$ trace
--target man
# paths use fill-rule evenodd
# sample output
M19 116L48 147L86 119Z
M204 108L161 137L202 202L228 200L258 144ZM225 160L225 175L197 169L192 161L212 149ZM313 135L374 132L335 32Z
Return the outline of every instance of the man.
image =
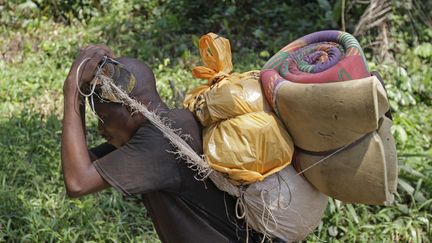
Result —
M94 108L100 119L99 131L108 142L88 151L85 136L84 111L84 101L79 92L80 88L88 86L104 56L114 58L113 52L105 45L90 45L82 50L73 64L64 84L64 112L61 155L65 184L68 195L72 197L80 197L113 186L125 195L136 195L141 197L162 242L246 242L246 233L240 221L236 220L234 212L235 199L217 189L209 179L204 182L195 179L196 173L187 167L182 159L176 158L175 154L168 152L175 150L162 133L139 113L132 113L125 105L100 98L101 94L94 94ZM189 134L191 138L188 142L197 153L202 154L200 127L190 112L178 109L170 110L161 100L156 90L154 75L145 64L135 59L127 58L117 59L135 79L135 84L129 95L172 122L173 127L181 130L183 134ZM253 242L257 234L249 231L249 241Z

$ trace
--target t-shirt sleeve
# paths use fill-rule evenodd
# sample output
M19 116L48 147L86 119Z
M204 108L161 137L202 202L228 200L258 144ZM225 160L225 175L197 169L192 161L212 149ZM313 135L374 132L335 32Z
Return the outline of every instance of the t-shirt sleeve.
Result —
M117 149L114 146L108 143L103 143L99 145L90 149L90 152L94 157L99 158L100 158L104 156Z
M154 191L164 190L171 191L177 191L181 186L180 174L176 157L172 152L174 149L166 138L152 125L145 125L139 129L133 137L122 147L96 160L94 164L97 170L106 181L125 195L142 194Z

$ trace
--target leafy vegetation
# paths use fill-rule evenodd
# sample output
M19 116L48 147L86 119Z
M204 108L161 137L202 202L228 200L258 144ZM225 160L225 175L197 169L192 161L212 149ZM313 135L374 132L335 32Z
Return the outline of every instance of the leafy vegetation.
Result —
M352 33L367 5L351 1L303 1L299 0L281 1L228 0L220 1L127 0L35 1L0 1L0 237L0 241L73 241L158 242L157 236L142 205L124 199L112 189L79 199L68 199L65 195L60 167L60 139L62 112L62 83L79 48L90 43L106 43L120 56L125 55L141 58L152 66L158 80L158 89L170 107L179 106L184 92L202 81L193 78L189 70L200 62L196 44L200 35L212 31L229 38L232 43L235 71L240 72L260 68L266 60L280 48L291 41L313 31L341 27L341 2L348 6L345 11L346 29ZM393 132L397 141L400 171L398 193L395 204L385 207L345 204L331 199L321 224L308 241L361 242L391 241L410 242L429 242L432 237L432 71L432 31L430 15L431 7L429 2L395 0L389 15L387 57L382 59L372 44L380 30L371 29L358 37L364 47L372 69L379 71L385 79L394 118ZM92 146L102 141L96 134L95 118L89 115L88 141Z

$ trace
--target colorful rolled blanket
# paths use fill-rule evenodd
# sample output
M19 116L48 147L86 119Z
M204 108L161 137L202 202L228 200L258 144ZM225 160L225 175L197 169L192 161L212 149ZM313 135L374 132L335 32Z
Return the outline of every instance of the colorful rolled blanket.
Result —
M272 69L279 73L281 77L288 81L299 83L323 83L359 79L370 76L366 60L363 52L357 40L351 35L345 32L333 30L327 30L312 33L307 35L292 42L283 48L277 53L264 65L263 70ZM266 97L270 104L274 104L273 95L277 86L281 79L262 79L261 80Z
M261 73L261 82L265 96L292 136L296 146L308 151L320 152L333 150L352 142L366 134L377 129L379 118L389 109L385 91L377 79L371 78L363 52L357 40L350 34L339 31L328 30L313 33L298 39L284 47L265 64Z

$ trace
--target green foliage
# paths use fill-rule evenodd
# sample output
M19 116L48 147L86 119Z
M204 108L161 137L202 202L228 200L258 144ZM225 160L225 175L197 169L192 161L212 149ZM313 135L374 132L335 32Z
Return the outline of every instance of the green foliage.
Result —
M56 241L67 242L72 241L159 242L142 205L125 200L117 193L111 190L74 200L66 198L60 168L59 144L62 114L62 83L79 48L90 43L107 43L119 56L126 55L140 58L152 66L158 81L157 87L161 95L171 107L179 107L186 91L205 81L193 78L189 70L200 63L197 46L199 35L212 31L231 39L235 72L242 72L260 68L271 55L288 43L312 31L339 27L341 0L333 1L322 0L314 1L291 0L285 1L225 0L221 1L125 0L103 1L84 0L76 1L0 1L0 230L0 241L22 241L35 242ZM394 118L393 133L396 139L399 156L400 179L396 204L385 207L344 204L331 199L319 228L308 238L308 242L375 242L380 241L429 242L432 237L432 69L432 28L429 23L430 2L413 1L394 1L389 37L393 59L378 65L371 51L366 49L371 68L380 72L384 78ZM348 31L352 31L366 5L355 4L350 7L346 21ZM92 146L102 141L96 133L95 118L89 113L88 141ZM374 39L374 32L358 38L365 46ZM346 1L347 7L353 1Z
M0 122L0 162L0 196L1 200L0 209L0 241L4 240L12 242L35 242L58 241L64 242L90 240L99 241L148 241L156 239L152 225L147 219L142 206L137 204L124 202L122 198L111 190L91 197L87 197L79 200L71 200L66 198L65 192L60 171L59 158L60 145L59 144L61 124L58 116L54 114L44 117L34 111L14 112L14 116Z

